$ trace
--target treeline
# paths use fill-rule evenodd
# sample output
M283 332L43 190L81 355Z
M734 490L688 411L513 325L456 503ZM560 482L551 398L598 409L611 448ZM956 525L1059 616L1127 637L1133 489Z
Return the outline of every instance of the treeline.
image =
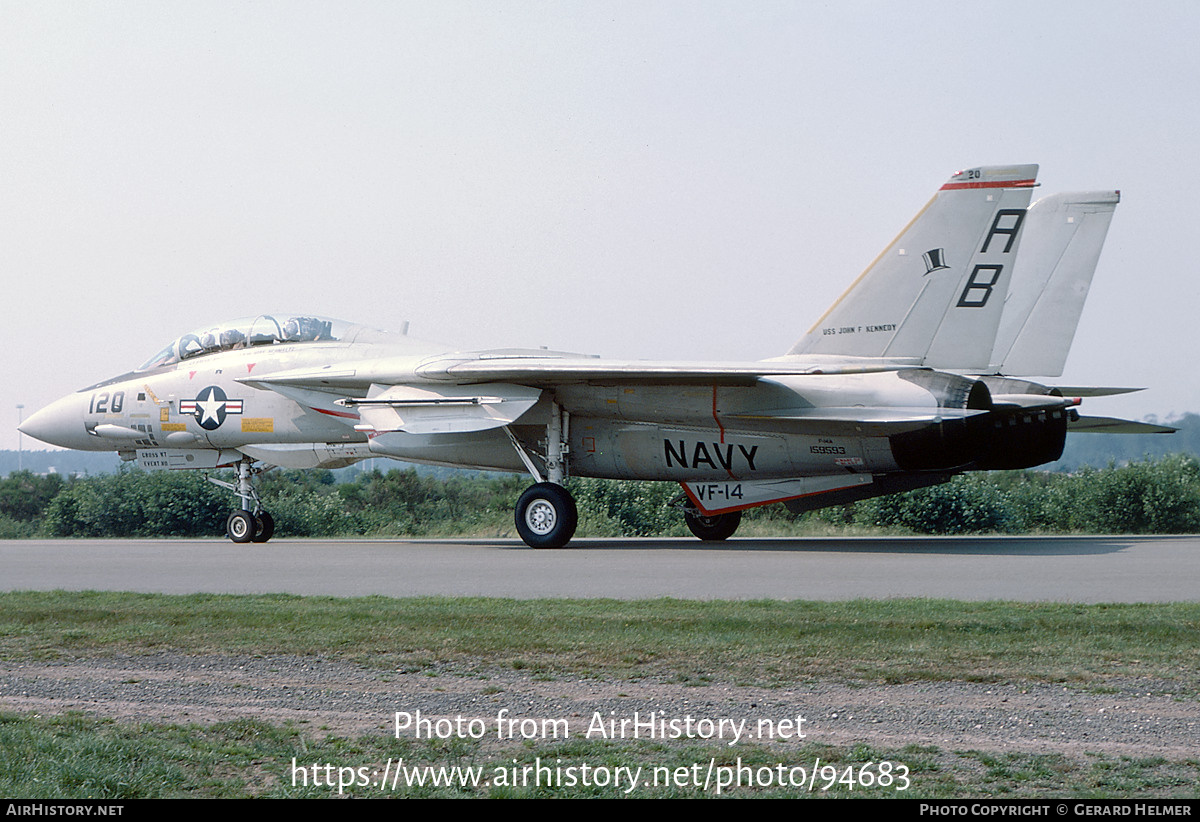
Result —
M963 475L943 485L796 516L777 505L747 511L740 534L852 533L880 529L893 533L946 534L1009 533L1095 533L1160 534L1200 532L1200 461L1189 455L1174 455L1121 466L1065 473L1018 471ZM530 480L519 475L434 478L409 469L360 473L352 481L338 483L331 471L274 471L264 474L259 486L264 506L274 517L279 536L513 536L513 505ZM101 537L218 536L233 505L232 496L195 472L124 472L72 480L17 471L0 481L0 538L43 536ZM569 482L580 512L579 536L686 536L679 507L680 486L666 482L626 482L576 478Z

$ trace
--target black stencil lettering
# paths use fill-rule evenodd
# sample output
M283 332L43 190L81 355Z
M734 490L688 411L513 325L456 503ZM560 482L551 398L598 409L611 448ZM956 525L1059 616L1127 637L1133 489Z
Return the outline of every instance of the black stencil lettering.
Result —
M667 467L673 467L672 457L683 467L688 467L685 452L686 447L684 441L679 441L679 452L675 451L670 440L664 439L665 456Z
M717 460L726 471L731 470L732 464L732 460L733 444L726 445L724 455L722 455L722 451L718 443L713 443L715 455Z
M740 445L738 447L742 454L747 460L749 470L755 470L754 460L758 447L757 445L753 446L748 452L744 446Z
M992 293L993 288L999 279L1004 266L998 265L980 265L976 266L963 290L957 303L957 307L981 307L985 306ZM985 272L990 272L990 279L985 281L981 276Z
M1009 253L1016 238L1025 215L1025 209L1002 209L997 212L992 225L980 253L987 253L991 240L998 234L1009 237L1002 253ZM999 225L1005 217L1012 218L1012 224L1005 226Z
M706 462L711 468L715 469L716 465L709 454L707 448L703 442L697 442L692 461L692 467L697 468L701 462Z

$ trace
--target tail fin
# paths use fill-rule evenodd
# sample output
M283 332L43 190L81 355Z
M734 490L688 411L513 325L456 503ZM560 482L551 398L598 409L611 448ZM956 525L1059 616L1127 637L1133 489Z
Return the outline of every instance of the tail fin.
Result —
M933 367L964 370L983 369L989 364L1026 212L1038 165L974 168L956 173L791 351L791 355L904 359Z
M1120 197L1117 191L1060 194L1040 199L1028 209L1020 252L1010 286L992 356L990 372L1022 376L1061 376L1113 213Z

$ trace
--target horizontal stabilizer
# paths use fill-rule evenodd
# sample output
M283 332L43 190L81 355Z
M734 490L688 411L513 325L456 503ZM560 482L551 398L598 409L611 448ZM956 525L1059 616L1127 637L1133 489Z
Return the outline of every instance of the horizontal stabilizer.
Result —
M1173 433L1179 429L1150 423L1103 417L1081 417L1069 419L1068 428L1069 433L1145 434L1156 434Z
M1145 388L1125 387L1068 386L1055 386L1056 390L1064 396L1085 397L1092 397L1111 396L1142 391Z

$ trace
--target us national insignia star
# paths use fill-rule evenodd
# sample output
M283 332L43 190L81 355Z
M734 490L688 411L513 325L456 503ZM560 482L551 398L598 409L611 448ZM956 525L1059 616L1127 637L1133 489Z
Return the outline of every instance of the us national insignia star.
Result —
M223 424L228 414L243 414L243 401L239 399L229 399L220 386L209 386L201 391L195 399L181 401L179 410L182 414L195 416L199 425L206 430L215 430Z

